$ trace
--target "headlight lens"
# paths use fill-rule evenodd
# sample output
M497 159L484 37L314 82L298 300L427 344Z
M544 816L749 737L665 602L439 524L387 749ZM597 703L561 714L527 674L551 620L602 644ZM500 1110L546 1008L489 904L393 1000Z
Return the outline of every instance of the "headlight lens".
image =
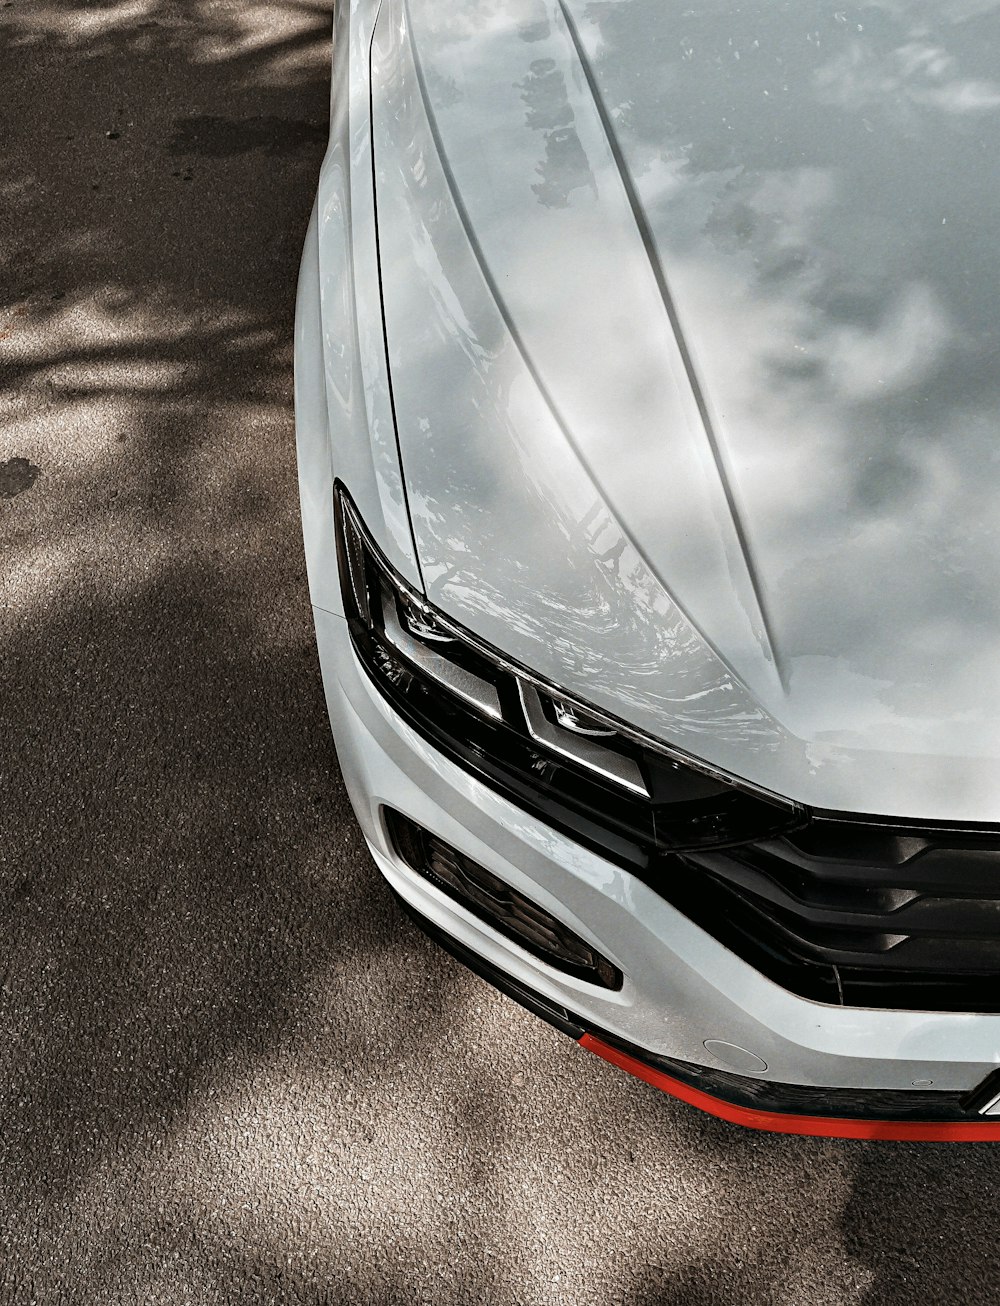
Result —
M671 750L512 663L432 607L393 570L372 541L345 489L338 484L336 512L342 590L353 646L363 667L395 710L441 751L522 807L596 851L652 880L664 870L663 858L686 849L724 846L763 838L800 825L804 813L793 804L751 790Z

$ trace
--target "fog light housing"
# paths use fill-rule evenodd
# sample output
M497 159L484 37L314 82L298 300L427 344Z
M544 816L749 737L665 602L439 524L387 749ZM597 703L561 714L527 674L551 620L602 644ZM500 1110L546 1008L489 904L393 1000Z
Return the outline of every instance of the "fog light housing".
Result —
M412 869L481 920L553 968L607 989L620 990L624 979L620 970L577 934L542 907L484 867L395 810L386 808L383 816L396 853Z

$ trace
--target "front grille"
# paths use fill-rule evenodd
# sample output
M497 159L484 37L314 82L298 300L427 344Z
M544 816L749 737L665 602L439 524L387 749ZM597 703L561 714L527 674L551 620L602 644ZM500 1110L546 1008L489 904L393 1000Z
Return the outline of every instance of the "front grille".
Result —
M816 816L801 831L724 850L690 852L679 858L676 872L657 886L676 906L777 982L800 995L831 1003L872 1007L984 1011L1000 1011L1000 838L983 833L839 820Z

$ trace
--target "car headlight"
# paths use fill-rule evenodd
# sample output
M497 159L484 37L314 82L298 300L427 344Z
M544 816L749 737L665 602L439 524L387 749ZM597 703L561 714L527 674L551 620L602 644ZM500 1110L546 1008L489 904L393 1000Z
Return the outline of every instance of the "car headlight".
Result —
M767 837L798 826L805 816L795 804L754 790L664 745L518 666L435 609L394 571L372 540L343 485L336 487L337 544L345 611L354 649L364 669L395 710L436 748L520 806L613 861L652 880L665 869L664 857L695 848L722 847Z

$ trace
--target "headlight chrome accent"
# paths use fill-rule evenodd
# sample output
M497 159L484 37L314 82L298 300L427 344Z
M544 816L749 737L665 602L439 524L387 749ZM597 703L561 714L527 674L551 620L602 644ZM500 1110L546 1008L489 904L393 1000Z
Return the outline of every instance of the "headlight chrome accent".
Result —
M526 724L531 737L550 750L587 768L634 793L649 798L649 791L638 763L631 757L615 750L610 741L616 738L616 732L608 728L579 732L575 725L568 726L564 723L570 715L575 722L581 719L594 720L578 713L562 700L547 698L555 719L550 720L545 711L545 701L535 686L519 678L518 689ZM597 736L609 742L597 743Z

